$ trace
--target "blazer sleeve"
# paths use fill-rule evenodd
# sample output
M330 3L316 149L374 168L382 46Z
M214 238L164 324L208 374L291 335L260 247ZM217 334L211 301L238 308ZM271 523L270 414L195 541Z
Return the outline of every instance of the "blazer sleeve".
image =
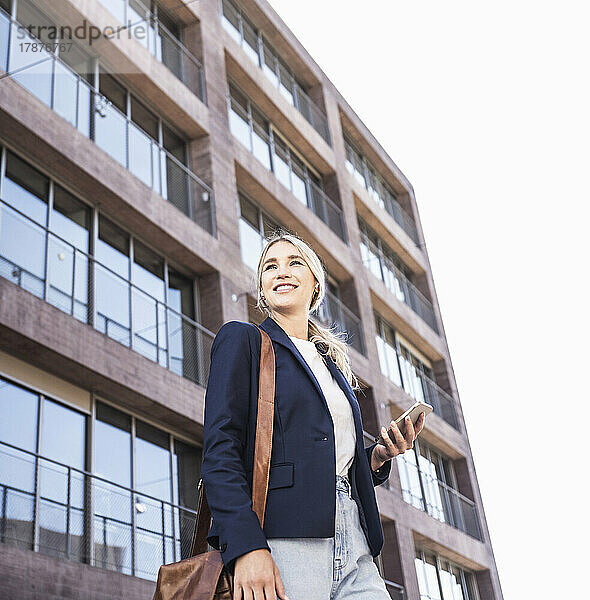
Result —
M387 460L381 467L374 472L371 468L371 473L374 486L378 486L385 482L389 477L391 469L391 460ZM371 462L371 457L373 450L377 443L375 443L365 449L370 468Z
M251 490L247 480L243 459L248 426L251 383L252 351L250 334L253 330L251 325L237 321L230 321L220 328L212 345L210 370L205 398L203 459L201 475L217 536L208 536L209 543L220 550L223 562L232 571L235 559L252 550L263 548L270 550L256 513L252 509Z

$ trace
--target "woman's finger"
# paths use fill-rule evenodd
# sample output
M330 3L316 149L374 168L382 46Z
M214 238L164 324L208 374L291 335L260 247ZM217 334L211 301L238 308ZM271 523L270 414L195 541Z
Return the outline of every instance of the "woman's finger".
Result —
M405 440L395 421L391 420L391 424L393 435L395 439L393 440L399 451L405 451Z
M416 424L415 431L415 436L416 438L423 428L425 421L425 414L426 413L422 412L419 417Z
M407 444L408 448L412 448L413 444L413 440L414 440L416 436L413 424L410 418L406 416L405 423L406 421L405 436L405 440Z

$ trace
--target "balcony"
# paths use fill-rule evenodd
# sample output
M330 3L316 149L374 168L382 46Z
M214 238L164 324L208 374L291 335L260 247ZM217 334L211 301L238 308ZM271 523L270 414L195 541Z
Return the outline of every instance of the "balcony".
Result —
M230 95L227 96L230 131L243 146L256 157L267 170L271 171L284 187L288 189L296 198L324 222L343 242L347 243L346 230L342 211L309 176L301 165L302 161L297 161L290 156L289 150L284 150L285 143L275 141L276 135L267 122L261 118L255 119L252 115L260 114L251 104L248 111Z
M430 510L428 511L431 515L478 540L483 542L483 538L479 522L477 509L474 502L446 484L437 480L440 498L442 503L444 518L441 518Z
M370 236L361 231L361 254L364 265L378 278L383 281L386 287L401 301L411 308L434 332L439 333L434 311L433 305L408 278L408 277L383 250L378 247L371 237L378 238L374 235Z
M287 67L279 58L263 37L248 21L241 12L228 0L222 0L222 24L231 37L242 47L246 54L274 85L289 104L295 107L320 135L329 146L331 142L328 121L326 115L311 99L297 82Z
M87 324L152 361L204 387L208 379L210 353L214 335L200 324L170 307L163 300L140 288L61 237L52 232L6 202L0 200L0 275L80 321Z
M368 191L370 197L383 209L391 215L396 222L408 235L418 247L420 244L417 229L414 219L402 208L394 194L383 180L376 172L364 157L352 147L352 146L345 138L346 161L345 165L350 174Z
M36 52L26 52L26 44L41 45L36 38L32 37L16 22L0 9L0 67L10 73L12 78L20 84L137 177L146 185L180 210L209 233L215 236L214 202L212 189L157 141L148 135L126 115L117 109L107 98L96 91L90 83L54 54L43 49Z
M347 335L347 343L351 345L355 350L361 354L365 354L364 336L361 320L355 315L332 293L328 290L326 290L325 298L321 304L316 310L316 314L321 322L329 327L335 327L338 331Z
M155 581L160 565L175 562L189 557L196 516L195 511L118 484L83 470L78 469L4 442L0 443L0 543L14 546L52 556Z
M131 36L147 49L157 60L163 64L199 98L202 102L206 103L204 72L201 62L181 43L179 31L175 35L164 24L165 17L153 12L138 0L97 0L130 31ZM142 27L141 35L133 35L133 30ZM174 24L169 21L169 27L174 28Z

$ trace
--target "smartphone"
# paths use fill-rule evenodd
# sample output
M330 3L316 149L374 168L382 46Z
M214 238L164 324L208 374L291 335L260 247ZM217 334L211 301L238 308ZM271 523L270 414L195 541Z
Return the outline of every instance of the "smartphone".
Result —
M395 422L403 436L405 432L405 417L409 416L413 424L415 425L421 413L425 412L425 418L434 408L429 404L417 401L399 417L395 421ZM393 432L390 426L387 431L387 432L391 440L395 442ZM381 435L374 441L381 444L385 445L384 441Z

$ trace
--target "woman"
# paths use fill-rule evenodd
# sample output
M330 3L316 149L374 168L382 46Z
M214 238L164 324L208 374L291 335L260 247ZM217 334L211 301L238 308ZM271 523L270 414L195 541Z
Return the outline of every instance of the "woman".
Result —
M382 550L383 534L373 487L388 479L392 458L410 448L424 424L423 412L415 426L407 422L405 438L395 426L393 441L382 427L386 445L374 444L365 449L360 411L353 389L359 385L351 370L346 345L338 336L310 321L309 315L321 302L325 293L325 274L318 256L304 241L289 233L278 233L268 241L260 257L257 270L258 308L268 315L260 327L270 336L275 354L275 409L271 465L263 530L252 508L251 498L261 341L261 333L251 324L232 320L221 327L213 343L205 406L202 478L213 519L207 542L221 551L224 563L234 574L234 600L337 600L344 597L366 600L390 599L373 559Z

